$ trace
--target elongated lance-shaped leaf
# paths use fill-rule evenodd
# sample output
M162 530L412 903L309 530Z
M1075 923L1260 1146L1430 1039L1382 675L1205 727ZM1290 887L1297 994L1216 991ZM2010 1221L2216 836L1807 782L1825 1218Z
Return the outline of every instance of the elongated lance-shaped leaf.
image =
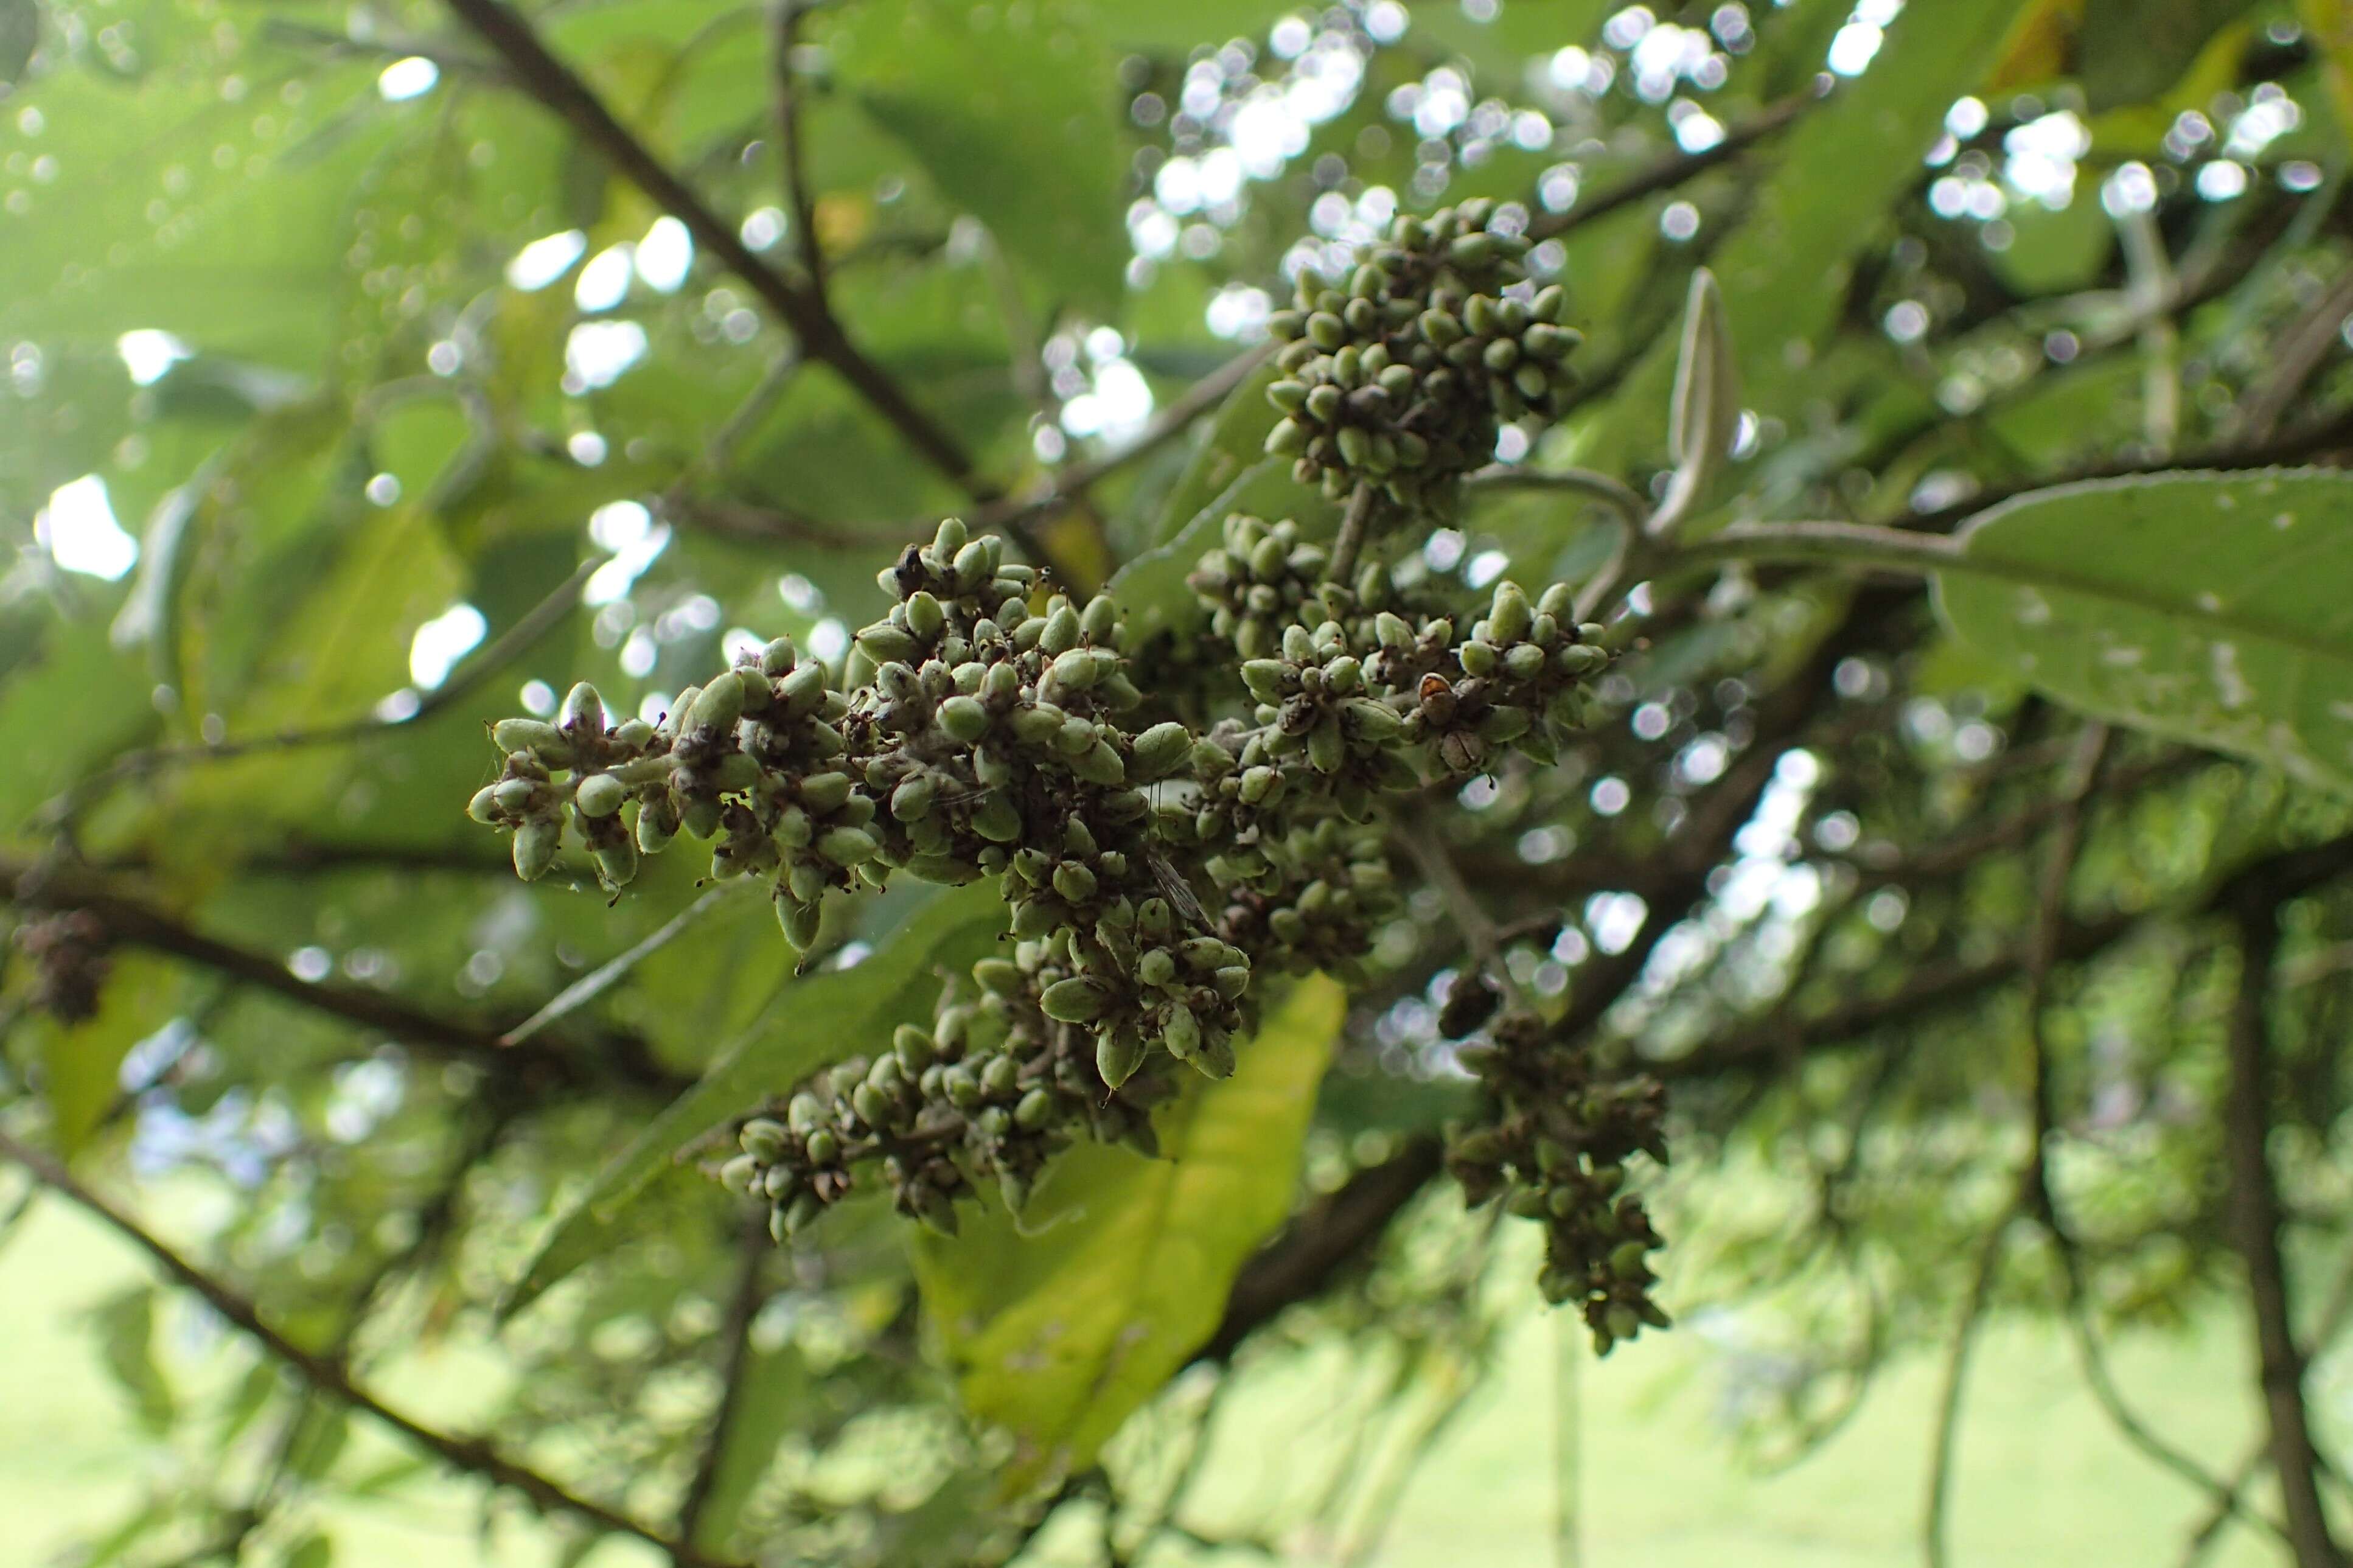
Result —
M1156 1121L1162 1157L1151 1161L1120 1149L1087 1145L1060 1157L1018 1222L1000 1209L965 1222L957 1237L918 1237L915 1265L934 1333L974 1415L1010 1430L1019 1445L1005 1485L1017 1494L1041 1479L1083 1468L1124 1422L1213 1333L1240 1266L1289 1213L1314 1097L1345 1011L1345 993L1320 974L1297 983L1268 1013L1255 1037L1239 1046L1237 1072L1222 1083L1199 1082Z

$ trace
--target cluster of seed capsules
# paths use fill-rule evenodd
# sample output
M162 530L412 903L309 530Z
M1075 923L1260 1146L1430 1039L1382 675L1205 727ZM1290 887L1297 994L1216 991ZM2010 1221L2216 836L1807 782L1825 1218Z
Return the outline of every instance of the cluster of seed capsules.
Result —
M1474 1206L1500 1196L1511 1213L1544 1226L1546 1255L1537 1282L1548 1302L1577 1306L1601 1354L1648 1327L1664 1329L1670 1321L1651 1295L1657 1279L1648 1255L1663 1244L1639 1195L1626 1190L1626 1163L1638 1152L1664 1163L1664 1088L1649 1076L1604 1070L1590 1056L1549 1040L1544 1022L1532 1012L1512 1005L1487 1024L1487 1043L1462 1047L1457 1058L1480 1079L1491 1112L1479 1125L1451 1129L1447 1164ZM1451 996L1441 1026L1469 1032L1496 1002L1482 980L1470 988L1489 999L1465 1017L1461 991Z
M1269 331L1285 344L1276 362L1283 374L1268 391L1282 417L1266 440L1268 453L1294 458L1296 477L1335 498L1368 482L1403 509L1447 510L1460 476L1491 460L1501 425L1532 416L1547 420L1565 409L1574 377L1567 363L1581 334L1562 324L1568 300L1561 285L1527 289L1521 260L1531 244L1516 228L1497 226L1496 205L1482 198L1423 216L1399 216L1384 241L1361 248L1354 273L1335 285L1305 269L1298 277L1295 308L1273 313Z
M14 930L12 945L29 963L32 971L26 996L28 1005L70 1026L96 1017L105 984L111 972L111 936L102 919L87 910L67 910L26 921Z

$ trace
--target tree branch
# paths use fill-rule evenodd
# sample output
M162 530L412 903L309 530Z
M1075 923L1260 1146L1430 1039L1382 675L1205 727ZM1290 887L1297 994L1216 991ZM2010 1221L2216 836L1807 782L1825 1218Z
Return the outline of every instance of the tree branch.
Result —
M2302 1390L2305 1363L2293 1333L2288 1288L2280 1245L2284 1219L2266 1151L2271 1129L2268 996L2278 944L2276 904L2248 898L2236 910L2242 967L2232 1010L2229 1035L2230 1083L2223 1111L2222 1140L2230 1180L2229 1204L2233 1238L2245 1267L2267 1426L2269 1455L2284 1506L2289 1543L2298 1568L2343 1568L2346 1560L2331 1531L2318 1492L2319 1457L2315 1447Z
M1791 96L1764 109L1746 124L1730 130L1717 144L1699 152L1666 155L1589 203L1574 205L1565 213L1543 216L1532 222L1528 232L1537 239L1555 237L1605 216L1626 206L1676 187L1701 174L1727 162L1788 125L1820 99L1810 90Z
M71 821L111 784L172 765L227 761L261 752L349 742L372 735L417 725L461 700L550 633L578 606L580 591L604 562L590 558L545 595L504 633L464 659L443 685L420 699L414 710L397 718L372 716L314 728L287 731L261 736L149 749L126 752L46 804L36 819L37 826L54 827Z
M453 1468L518 1492L543 1510L567 1512L602 1531L634 1537L663 1551L683 1568L731 1568L724 1561L674 1540L619 1511L579 1495L554 1479L507 1458L485 1441L446 1434L384 1403L356 1384L341 1360L307 1351L268 1325L254 1303L186 1259L119 1208L83 1185L56 1162L0 1131L0 1156L19 1164L42 1184L85 1210L146 1253L175 1283L196 1293L222 1316L323 1394L371 1416Z
M476 1063L531 1083L579 1087L597 1077L579 1043L503 1047L497 1029L430 1012L393 994L327 982L312 983L298 978L278 959L205 935L161 910L71 870L0 857L0 900L37 909L81 909L100 919L111 940L185 960L312 1010L385 1034L425 1051ZM599 1037L596 1056L632 1087L669 1096L683 1091L691 1083L658 1064L642 1040L617 1035Z
M698 246L738 276L799 339L805 355L828 366L894 428L932 468L977 499L987 500L995 492L975 474L970 458L953 437L909 400L892 378L853 344L820 294L790 279L760 259L738 234L618 121L586 82L547 48L530 24L501 0L447 0L452 11L501 55L525 88L652 201L687 227Z
M723 1330L722 1396L697 1466L680 1504L675 1535L682 1542L701 1544L704 1513L723 1463L735 1416L743 1400L744 1379L751 1364L750 1331L766 1295L763 1274L774 1252L765 1211L755 1207L748 1209L738 1245L740 1259L736 1281ZM690 1568L681 1561L676 1568Z
M808 0L770 0L768 11L772 37L771 59L775 117L786 197L791 208L797 245L812 292L822 297L825 286L825 257L818 232L800 126L799 89L793 58L798 47L799 25Z

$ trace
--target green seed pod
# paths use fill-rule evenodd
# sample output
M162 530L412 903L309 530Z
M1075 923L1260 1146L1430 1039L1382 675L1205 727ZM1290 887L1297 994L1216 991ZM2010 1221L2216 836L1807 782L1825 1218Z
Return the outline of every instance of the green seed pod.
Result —
M1171 721L1150 727L1136 738L1133 750L1134 773L1141 782L1149 782L1166 775L1182 763L1192 749L1192 738L1182 723Z
M1292 665L1281 659L1266 658L1246 660L1240 668L1245 685L1254 698L1262 702L1280 702L1284 696L1286 685L1293 675Z
M1137 977L1144 984L1155 987L1167 985L1176 978L1176 967L1175 957L1165 948L1155 947L1143 953L1137 967Z
M592 856L596 865L601 880L607 889L619 889L633 881L638 868L638 855L635 840L626 835L592 847Z
M601 818L613 816L627 799L628 790L619 781L606 773L581 778L575 795L575 805L584 817Z
M1516 583L1505 578L1495 586L1488 621L1489 639L1497 644L1515 643L1525 637L1533 623L1533 611L1525 595Z
M1448 258L1456 267L1465 268L1482 268L1492 265L1498 254L1499 247L1496 237L1484 232L1474 232L1462 235L1451 241L1448 247Z
M1316 347L1327 351L1338 348L1346 339L1346 327L1339 315L1328 311L1319 310L1309 317L1305 326L1305 339Z
M1050 745L1055 752L1066 757L1076 757L1091 750L1099 737L1099 727L1091 720L1074 717L1064 721L1051 739Z
M1142 1065L1146 1050L1145 1042L1132 1031L1123 1029L1104 1033L1097 1037L1095 1057L1097 1070L1105 1084L1115 1090L1126 1082Z
M1038 637L1037 647L1049 658L1055 658L1076 647L1081 637L1082 623L1078 615L1068 604L1062 604L1046 617Z
M526 752L536 755L550 766L568 766L574 754L572 744L555 726L535 719L511 718L498 721L492 730L492 739L501 750L511 753Z
M1093 656L1095 650L1071 647L1055 658L1051 668L1052 675L1059 685L1071 691L1083 691L1094 687L1103 671L1101 665Z
M1304 401L1304 413L1321 425L1330 425L1335 422L1344 404L1344 395L1339 387L1326 384L1315 386L1307 392Z
M771 679L781 679L793 673L797 663L797 649L790 636L782 636L767 643L761 651L758 668L763 675Z
M761 770L757 761L747 753L734 752L721 757L712 769L711 777L717 790L723 794L739 793L751 788L760 781Z
M1074 906L1084 906L1093 899L1097 889L1097 880L1092 872L1076 861L1065 861L1057 867L1052 877L1052 885L1059 895L1067 902Z
M1118 621L1118 605L1107 595L1098 595L1090 601L1082 616L1082 631L1087 639L1099 644L1108 642L1116 631Z
M960 744L970 745L979 741L990 727L991 721L987 708L978 699L958 695L947 699L937 709L937 721L942 730Z
M744 706L744 686L732 670L717 675L698 695L689 717L687 728L691 731L724 732L733 730L741 718Z
M855 637L857 647L878 664L894 660L904 661L915 657L923 646L911 631L890 621L876 622L860 630Z
M937 792L937 782L934 774L918 773L906 779L892 793L890 803L892 818L903 824L920 821L929 815Z
M1404 723L1400 716L1385 703L1358 697L1343 704L1341 711L1347 728L1356 736L1372 744L1386 743L1398 736Z
M1021 837L1022 826L1018 812L1011 799L1003 792L993 792L971 818L972 830L980 837L994 843L1004 844L1015 842Z
M1075 1024L1085 1023L1100 1016L1106 1003L1103 993L1084 978L1071 978L1049 985L1040 994L1038 1005L1050 1017L1061 1022Z
M1013 963L1000 959L985 959L975 963L971 972L975 981L986 994L999 996L1010 996L1018 991L1021 983L1020 972Z
M1345 759L1345 745L1338 714L1334 710L1324 714L1309 732L1307 749L1310 764L1320 773L1329 774L1337 772Z
M1043 1130L1055 1120L1058 1108L1057 1097L1051 1090L1044 1088L1036 1088L1028 1091L1014 1108L1013 1118L1016 1125L1026 1131L1036 1131Z
M748 1195L761 1174L761 1161L746 1152L729 1159L720 1167L718 1177L723 1187L738 1195Z
M1539 290L1531 304L1530 314L1535 321L1546 323L1557 323L1563 320L1567 312L1567 294L1565 287L1559 284L1551 284Z
M1503 659L1505 673L1519 680L1532 680L1543 672L1546 663L1546 650L1535 642L1517 644L1510 648Z
M670 796L663 794L638 807L638 851L642 855L659 855L670 847L670 840L678 837L678 806L670 803Z
M827 693L825 670L821 665L811 664L798 668L784 679L781 693L786 716L795 719L804 718L816 711L823 705Z
M918 1076L937 1058L937 1051L932 1033L913 1025L902 1024L893 1032L892 1054L903 1075Z
M984 539L968 542L951 557L951 570L958 590L969 593L980 587L994 576L996 564L987 541Z
M786 875L786 888L795 900L804 904L815 905L820 899L829 880L821 866L813 861L805 859L793 862Z
M1070 766L1072 773L1086 782L1106 788L1116 788L1126 784L1126 768L1116 751L1106 742L1098 741L1090 750L1071 760Z
M681 806L681 824L684 830L695 838L709 838L718 830L721 817L721 806L715 799L698 796L685 801Z
M1461 340L1465 332L1464 323L1449 310L1431 309L1422 312L1418 322L1422 337L1433 346L1443 348Z
M1068 715L1060 709L1050 703L1041 701L1029 707L1017 710L1010 715L1009 723L1016 740L1031 748L1050 746L1068 721Z
M797 903L786 898L776 902L781 925L787 942L797 951L806 952L816 946L821 928L821 906L814 901Z
M560 847L561 823L554 818L534 818L524 822L516 829L512 848L513 864L518 876L525 881L535 881L549 869Z
M1539 404L1547 395L1553 377L1539 364L1523 361L1512 374L1512 386L1532 405Z
M1194 775L1206 784L1213 784L1229 774L1236 765L1234 758L1214 741L1205 737L1193 743L1189 759Z
M502 784L487 785L474 794L468 805L468 815L480 824L490 825L496 823L501 810L499 797ZM524 781L507 781L511 783L521 783Z
M1355 426L1343 426L1336 432L1335 438L1341 458L1350 467L1362 468L1366 466L1372 455L1371 439L1364 428Z
M576 684L567 694L559 714L558 726L575 736L602 736L607 727L606 709L599 694L593 685L585 681Z
M1286 417L1278 421L1270 431L1263 445L1263 451L1270 456L1294 456L1303 450L1307 440L1307 431L1296 418Z
M934 642L944 629L945 614L937 598L927 591L919 589L905 601L903 611L908 630L924 645Z
M831 829L818 837L814 847L817 853L828 863L845 868L858 865L871 858L879 847L875 838L863 828L844 826Z
M1510 372L1519 360L1519 348L1516 340L1509 338L1497 338L1488 343L1482 353L1481 359L1485 368L1493 374L1501 374Z
M1477 639L1462 642L1456 649L1457 658L1465 674L1474 678L1483 679L1493 674L1498 663L1498 654L1493 643Z
M1278 776L1273 767L1260 765L1244 770L1239 784L1240 797L1246 804L1255 805L1266 801L1273 791L1278 781Z

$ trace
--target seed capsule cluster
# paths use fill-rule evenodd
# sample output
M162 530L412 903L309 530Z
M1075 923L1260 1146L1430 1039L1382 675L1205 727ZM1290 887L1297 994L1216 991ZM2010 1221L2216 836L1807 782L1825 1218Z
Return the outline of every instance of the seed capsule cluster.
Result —
M1194 1072L1229 1075L1269 975L1324 971L1360 982L1376 938L1404 905L1388 858L1382 803L1496 768L1512 750L1543 765L1586 720L1586 689L1610 657L1560 584L1533 599L1508 581L1470 614L1440 583L1399 579L1374 556L1335 581L1332 555L1293 521L1233 515L1187 581L1208 612L1206 635L1165 634L1123 649L1113 600L1071 598L953 518L880 574L890 611L857 632L839 672L779 638L681 696L659 723L609 721L593 687L575 687L554 721L512 718L492 729L504 761L469 809L512 837L517 872L537 879L574 835L612 890L681 832L712 844L712 875L767 879L786 939L804 951L818 942L827 892L883 886L897 873L949 884L990 878L1006 900L1008 948L942 989L931 1019L812 1077L743 1123L720 1179L766 1204L779 1241L872 1180L913 1220L953 1232L960 1200L990 1186L1018 1211L1055 1153L1080 1138L1155 1151L1152 1114ZM1353 534L1442 511L1461 475L1490 459L1501 421L1557 416L1569 384L1564 292L1523 283L1524 238L1484 201L1398 223L1340 289L1303 275L1296 310L1278 312L1280 419L1267 447L1294 458L1297 479L1358 500ZM1649 1300L1651 1229L1638 1201L1619 1190L1628 1154L1658 1148L1656 1086L1609 1080L1546 1049L1535 1017L1506 1011L1478 1064L1497 1116L1455 1141L1453 1165L1476 1199L1498 1194L1549 1225L1546 1294L1579 1302L1603 1347L1663 1318ZM1498 1005L1492 993L1448 1006L1449 1020L1476 1028Z
M83 1023L97 1016L103 988L111 970L111 939L103 920L86 910L69 910L26 921L13 931L13 946L33 967L26 1005L69 1026Z
M1649 1076L1606 1072L1588 1057L1549 1042L1542 1020L1525 1010L1507 1006L1491 1024L1488 1045L1461 1047L1458 1058L1480 1078L1494 1114L1480 1126L1452 1130L1447 1163L1474 1206L1501 1195L1510 1212L1546 1226L1546 1258L1538 1284L1548 1301L1578 1305L1601 1354L1648 1327L1667 1328L1670 1320L1650 1295L1656 1279L1647 1255L1662 1244L1639 1196L1624 1190L1627 1160L1639 1152L1664 1163L1663 1087Z
M1581 335L1562 324L1567 299L1558 284L1520 299L1505 290L1523 279L1527 237L1495 224L1497 206L1482 198L1422 217L1400 215L1385 241L1363 248L1352 276L1335 284L1305 270L1298 278L1295 307L1270 318L1271 333L1286 344L1276 362L1284 374L1267 393L1283 416L1267 438L1268 453L1294 458L1297 477L1336 498L1368 481L1405 509L1447 508L1457 479L1492 459L1500 423L1560 413L1574 378L1566 361Z

